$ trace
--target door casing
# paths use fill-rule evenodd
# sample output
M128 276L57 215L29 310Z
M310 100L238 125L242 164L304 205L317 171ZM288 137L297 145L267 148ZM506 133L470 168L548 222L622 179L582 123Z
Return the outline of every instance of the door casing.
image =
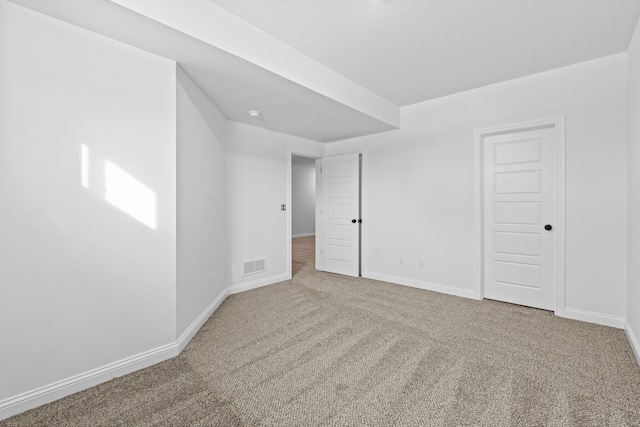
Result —
M484 299L484 223L483 218L484 212L483 151L484 137L529 130L548 128L555 129L555 154L557 175L555 184L556 190L556 218L554 228L556 232L556 270L554 279L555 299L555 314L559 316L565 315L565 214L565 116L489 128L479 129L474 132L474 167L475 171L474 206L474 226L475 230L474 271L473 294L476 299Z

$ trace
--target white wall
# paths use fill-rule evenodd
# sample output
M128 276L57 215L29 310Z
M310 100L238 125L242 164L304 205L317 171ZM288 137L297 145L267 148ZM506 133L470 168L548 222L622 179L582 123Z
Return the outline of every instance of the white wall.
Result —
M222 296L227 284L227 262L226 149L226 121L215 105L208 99L181 68L177 67L177 226L177 284L176 289L177 307L176 339L195 321L216 298Z
M369 276L467 295L473 284L474 186L474 130L566 115L566 304L571 316L622 325L625 313L626 254L627 134L626 53L608 57L510 81L403 108L402 130L330 144L327 148L327 155L364 151L363 223L364 271ZM419 258L425 259L425 268L418 268ZM398 265L399 256L405 257L405 265Z
M176 237L175 140L175 70L174 63L0 0L0 201L0 348L0 400L175 341L175 241ZM84 143L88 150L88 189L82 186L81 147ZM127 176L117 172L105 162L111 162Z
M629 144L628 167L629 172L628 205L629 232L628 237L628 276L627 299L627 331L631 337L639 362L640 360L640 231L640 21L635 30L634 36L628 52L629 100L628 108L629 128Z
M289 170L291 153L319 157L323 155L324 145L319 143L234 122L229 122L228 127L227 180L228 184L229 222L229 245L230 281L233 292L261 285L285 280L291 276L289 247L291 234L287 221L290 210L281 212L281 204L288 204ZM242 264L246 261L267 258L267 272L242 277Z
M315 234L315 166L315 159L295 155L292 157L291 172L291 186L292 200L291 204L292 230L292 236L306 236Z

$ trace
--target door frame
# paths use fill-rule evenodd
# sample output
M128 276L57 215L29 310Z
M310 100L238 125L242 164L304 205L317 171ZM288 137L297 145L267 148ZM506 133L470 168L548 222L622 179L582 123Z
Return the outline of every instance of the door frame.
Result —
M289 147L286 154L287 158L287 178L286 189L287 193L286 206L286 225L287 229L286 234L287 238L286 247L286 265L288 280L292 280L292 198L292 160L294 155L309 158L316 160L325 156L319 154L300 151L292 151ZM316 189L316 195L317 193L317 187Z
M522 131L550 128L555 130L556 185L556 218L554 224L556 239L555 245L556 261L556 268L554 284L556 297L554 313L559 316L565 316L565 272L566 268L565 259L566 242L565 219L565 194L566 190L565 177L565 116L474 130L474 226L475 230L474 237L475 246L474 255L474 271L473 292L476 299L484 299L484 193L483 167L484 137Z

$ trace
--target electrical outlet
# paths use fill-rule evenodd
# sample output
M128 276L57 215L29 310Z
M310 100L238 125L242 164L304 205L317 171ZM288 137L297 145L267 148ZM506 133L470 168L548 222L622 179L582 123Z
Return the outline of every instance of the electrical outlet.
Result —
M419 262L419 268L423 268L425 267L424 263L424 259L420 259Z

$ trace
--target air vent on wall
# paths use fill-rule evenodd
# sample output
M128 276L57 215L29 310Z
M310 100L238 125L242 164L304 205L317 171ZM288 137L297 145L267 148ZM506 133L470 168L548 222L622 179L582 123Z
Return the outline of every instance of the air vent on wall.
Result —
M247 261L243 263L243 276L255 274L260 273L266 271L266 259L259 259L257 260Z

